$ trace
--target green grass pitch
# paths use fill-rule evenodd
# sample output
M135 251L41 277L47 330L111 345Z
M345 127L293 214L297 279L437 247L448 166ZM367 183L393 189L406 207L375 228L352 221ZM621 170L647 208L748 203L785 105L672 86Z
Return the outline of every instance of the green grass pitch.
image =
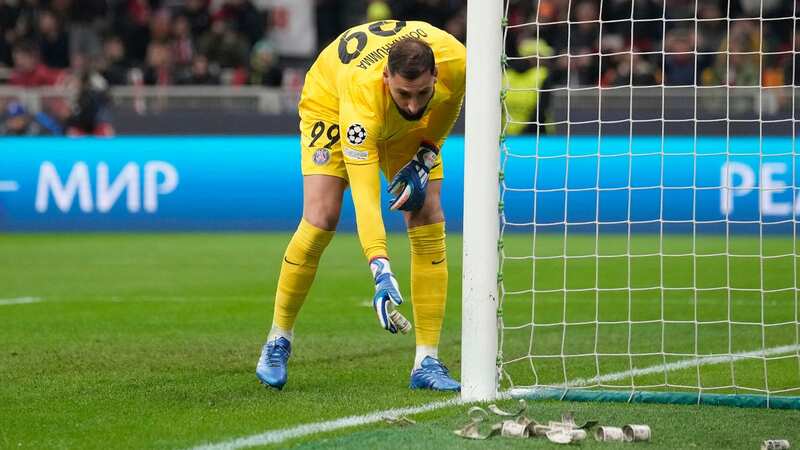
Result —
M288 385L282 392L268 391L257 383L253 370L271 318L277 271L289 234L219 234L68 234L0 235L0 300L34 297L36 303L0 304L0 448L188 448L321 421L449 399L454 396L406 389L414 347L413 336L391 336L380 329L368 303L373 288L355 235L340 232L325 255L315 285L298 322ZM507 290L530 289L533 269L544 283L569 287L575 292L542 294L533 314L529 293L505 297L505 324L518 327L506 340L506 360L528 354L532 323L579 323L596 315L603 321L642 320L657 314L676 321L676 329L668 331L670 350L706 354L730 347L737 351L790 344L798 329L778 325L756 335L744 324L730 342L721 329L681 330L681 320L715 321L722 298L675 290L663 298L649 291L604 291L602 301L580 291L599 269L603 288L620 284L682 286L693 276L712 285L723 281L718 272L730 272L738 284L763 280L746 257L727 268L723 259L708 257L696 269L679 257L671 258L663 275L653 257L606 259L598 263L580 258L532 264L523 260L508 261L504 269ZM800 411L789 411L687 406L547 402L532 403L528 414L539 421L557 419L562 411L574 410L578 419L594 419L606 424L649 423L655 438L646 448L757 448L762 439L783 438L800 445ZM384 424L361 426L287 441L272 447L325 448L541 448L554 446L542 440L518 441L498 437L486 442L467 442L450 432L466 422L466 405L416 415L417 425L401 428ZM581 325L536 327L535 354L582 354L598 335L604 353L627 351L628 335L637 352L661 345L661 330L630 329L626 322L600 331ZM440 353L457 377L460 364L460 236L449 239L450 299ZM743 292L726 310L742 323L763 318L767 324L796 319L794 291L762 299ZM403 235L392 235L389 240L396 272L408 297L408 245ZM777 257L767 263L765 287L781 285L794 277L793 264ZM793 365L769 367L769 386L800 386L796 358ZM704 366L699 374L704 385L726 384L731 365ZM744 363L736 369L737 383L756 388L765 382L761 362L755 375ZM568 357L567 378L584 377L596 370L594 361ZM533 244L526 236L507 236L506 254L529 255ZM565 248L562 240L552 237L537 241L537 255L557 254ZM563 379L565 367L542 360L541 376L552 383ZM696 383L698 368L670 372L670 384ZM588 236L567 242L568 255L579 255L595 246ZM532 376L526 361L507 367L521 385ZM601 253L616 254L625 238L603 239ZM627 369L629 361L602 361L603 373ZM631 247L645 255L653 243L644 238ZM589 441L580 444L586 448L619 447ZM720 245L711 237L700 242L698 249ZM631 318L620 317L620 307L631 303ZM634 361L636 368L662 363L645 359ZM667 243L677 250L688 242L676 239ZM752 251L753 242L743 241L742 255ZM560 334L566 330L569 343L563 348ZM776 249L775 254L796 251Z

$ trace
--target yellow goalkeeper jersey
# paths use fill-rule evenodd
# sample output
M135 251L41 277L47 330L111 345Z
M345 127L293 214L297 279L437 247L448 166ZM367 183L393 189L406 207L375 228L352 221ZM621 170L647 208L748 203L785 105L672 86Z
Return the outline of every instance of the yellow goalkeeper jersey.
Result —
M386 20L356 26L344 32L322 51L307 74L299 106L301 120L322 120L339 126L344 161L349 164L367 164L376 162L379 157L379 146L386 146L411 134L441 145L458 116L464 95L466 50L463 45L450 34L424 22ZM418 121L405 120L399 113L383 81L383 73L391 45L405 38L418 38L428 43L434 52L438 73L433 96L426 109L425 115ZM417 150L408 148L412 155Z
M451 35L424 22L387 20L356 26L344 32L322 51L307 74L299 105L303 175L319 174L339 177L349 181L355 206L358 232L365 255L368 259L388 255L382 217L379 170L390 178L414 156L421 141L426 140L438 144L440 148L458 116L464 95L466 51L463 45ZM410 38L422 39L432 47L438 72L433 95L420 120L407 120L400 113L383 81L383 72L387 62L389 50L395 42ZM444 167L440 164L430 172L430 180L442 179Z

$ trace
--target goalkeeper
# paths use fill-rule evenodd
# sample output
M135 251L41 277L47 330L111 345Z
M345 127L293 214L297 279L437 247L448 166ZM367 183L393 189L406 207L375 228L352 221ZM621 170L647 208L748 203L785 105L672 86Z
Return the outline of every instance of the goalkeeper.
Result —
M402 320L394 320L403 299L391 267L381 212L380 171L389 179L390 209L402 211L407 225L411 251L411 296L416 336L416 354L409 387L457 392L461 388L438 358L438 344L444 316L448 276L445 243L445 225L440 200L443 173L439 150L460 112L464 93L466 52L464 46L451 35L424 22L387 20L356 26L345 32L323 50L307 74L299 105L304 198L303 217L286 250L282 263L275 299L273 322L255 372L262 383L281 390L287 380L287 364L291 351L294 324L314 278L320 257L332 238L338 222L345 188L351 187L359 238L375 283L373 304L381 326L392 334L403 328Z

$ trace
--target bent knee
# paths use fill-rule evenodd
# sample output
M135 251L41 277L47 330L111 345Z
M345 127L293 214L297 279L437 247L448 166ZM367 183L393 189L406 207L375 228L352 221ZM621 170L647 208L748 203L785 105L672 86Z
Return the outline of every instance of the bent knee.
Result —
M328 231L335 231L337 227L340 215L338 209L334 210L329 208L315 208L308 211L304 211L303 217L307 222L316 227Z
M408 228L442 222L445 220L443 211L438 193L436 195L426 198L424 206L420 210L406 213L405 217Z

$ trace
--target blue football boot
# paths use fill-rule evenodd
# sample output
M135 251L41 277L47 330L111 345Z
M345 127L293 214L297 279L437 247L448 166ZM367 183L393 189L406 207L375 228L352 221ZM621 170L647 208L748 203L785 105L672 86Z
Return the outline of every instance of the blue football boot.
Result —
M256 370L256 374L259 380L266 385L281 390L287 381L287 362L291 352L291 342L282 336L276 339L270 340L263 346L261 356L258 362Z
M426 356L421 363L421 367L412 372L409 387L412 389L429 389L439 391L452 391L459 392L461 388L460 383L449 376L448 370L441 361L430 356Z

